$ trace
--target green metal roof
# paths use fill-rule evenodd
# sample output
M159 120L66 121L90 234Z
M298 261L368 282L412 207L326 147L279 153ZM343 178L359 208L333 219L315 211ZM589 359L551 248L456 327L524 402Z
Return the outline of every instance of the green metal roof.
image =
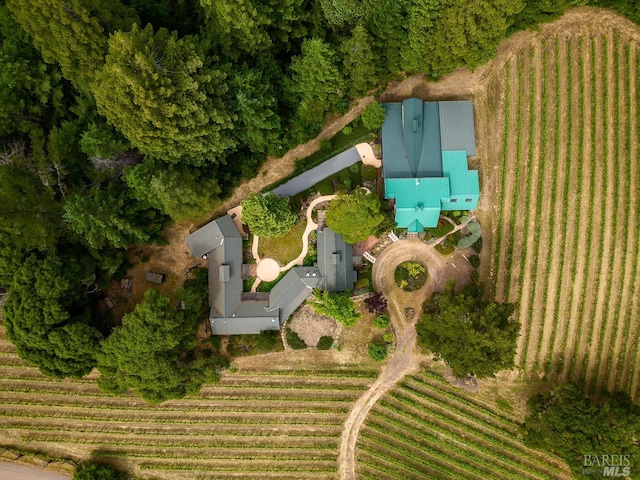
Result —
M449 178L451 195L479 195L479 182L477 170L468 171L467 153L461 149L456 151L443 151L442 155L443 175Z
M442 202L449 202L449 179L445 177L388 179L385 180L385 196L396 200L396 222L400 228L408 228L413 225L416 220L424 227L429 228L437 226L438 219ZM409 231L422 231L422 227L418 230Z

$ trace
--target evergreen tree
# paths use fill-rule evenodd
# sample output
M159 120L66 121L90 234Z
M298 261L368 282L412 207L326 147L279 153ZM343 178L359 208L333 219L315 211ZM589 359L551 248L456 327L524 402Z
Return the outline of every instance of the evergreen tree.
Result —
M157 211L151 208L148 204L131 199L124 188L112 181L104 188L95 190L89 195L82 195L76 194L69 198L64 207L64 218L70 228L84 238L93 249L100 249L110 246L117 248L126 248L131 243L143 243L157 239L166 221Z
M62 107L63 91L61 83L62 75L59 69L44 62L37 50L33 48L29 37L13 19L5 4L0 4L0 106L0 136L16 132L27 133L33 128L40 125Z
M487 61L495 52L497 46L514 20L514 16L525 6L522 0L481 0L470 3L461 3L456 0L415 0L409 9L408 34L408 44L404 53L404 69L415 72L424 72L432 77L437 78L461 66L473 68Z
M444 360L451 369L454 376L462 378L472 374L479 378L491 377L497 371L514 367L515 347L521 324L511 319L515 307L511 304L502 304L485 300L482 295L482 288L474 284L465 286L460 294L455 294L455 281L451 280L446 284L443 293L434 293L424 306L425 313L416 326L419 344L425 352L432 352L436 358Z
M123 6L119 0L7 0L6 4L14 14L17 20L33 39L34 44L41 52L43 57L47 63L59 63L65 77L73 82L75 86L86 93L90 92L95 76L104 63L108 34L116 30L128 30L134 22L139 21L133 11Z
M51 190L43 187L41 181L36 175L21 167L13 165L2 165L0 169L0 222L0 229L10 236L13 243L29 250L34 249L46 250L54 248L59 238L64 232L64 226L61 220L61 206L56 200Z
M195 165L202 165L222 159L227 151L236 145L229 131L232 127L231 118L221 97L227 92L224 73L211 67L193 38L178 38L177 34L161 29L154 33L152 25L142 30L135 25L130 32L117 32L109 39L109 51L104 69L99 75L95 93L98 110L141 152L152 157L176 163L185 162Z
M231 91L235 97L235 115L238 119L236 123L236 134L241 144L247 146L253 153L264 153L268 151L275 152L275 147L282 133L280 118L277 113L277 100L270 84L259 70L243 68L241 72L234 75L230 81Z
M31 254L14 274L9 295L3 307L3 311L9 339L13 342L21 358L34 363L43 374L60 378L67 377L79 378L90 372L95 365L95 357L102 335L89 324L91 316L89 311L83 305L85 288L95 280L91 261L84 257L49 255L43 259Z
M364 26L358 24L352 32L352 36L343 43L341 47L345 76L348 80L350 94L354 97L358 97L363 95L369 91L376 83L377 63L371 47L372 39L366 30Z
M205 379L204 362L195 360L188 360L187 355L197 344L196 334L200 321L197 308L188 304L183 311L171 305L170 299L153 290L148 290L143 301L135 306L134 311L124 316L121 326L115 328L111 335L102 342L102 348L98 355L98 369L101 375L97 383L103 391L121 394L131 389L138 393L149 403L157 403L174 398L181 398L188 394L197 392Z
M166 165L159 161L147 159L142 163L125 169L124 179L130 189L131 196L154 207L178 221L200 216L212 210L219 204L221 189L215 175L216 171L209 168L178 165Z
M212 41L218 44L224 54L231 58L237 58L242 54L253 55L262 50L268 49L272 43L265 27L272 23L272 18L269 14L269 9L262 5L261 1L247 0L200 0L200 4L205 14L207 25L207 32Z
M331 46L318 38L304 41L302 48L302 54L293 58L291 65L292 77L291 90L299 101L297 115L300 121L315 128L321 127L326 113L336 106L344 95L344 80L336 65L335 54Z
M330 26L335 28L352 27L363 14L363 5L361 0L320 0L320 3L322 10L324 16Z

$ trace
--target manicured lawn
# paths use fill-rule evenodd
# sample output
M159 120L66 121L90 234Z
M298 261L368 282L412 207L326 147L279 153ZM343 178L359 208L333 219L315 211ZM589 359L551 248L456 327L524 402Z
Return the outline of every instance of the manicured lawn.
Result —
M292 228L288 234L283 237L260 237L259 244L259 253L261 258L267 257L272 258L278 261L284 266L289 262L297 257L301 253L302 247L302 235L306 226L306 219Z

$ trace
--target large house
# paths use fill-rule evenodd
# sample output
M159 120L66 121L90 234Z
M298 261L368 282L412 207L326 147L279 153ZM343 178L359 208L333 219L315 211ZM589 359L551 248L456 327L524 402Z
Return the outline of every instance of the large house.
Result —
M232 218L227 214L209 223L188 236L185 240L195 258L208 257L210 319L212 335L256 334L266 330L279 330L282 324L305 300L315 288L333 291L341 291L351 289L356 279L356 275L352 265L352 246L345 244L341 237L327 227L318 232L318 265L311 267L293 267L269 293L243 292L243 270L242 245L243 239Z
M479 199L479 180L477 171L468 169L467 157L476 155L475 134L472 103L468 101L425 102L414 97L399 103L385 103L386 118L382 128L382 148L385 197L395 201L395 219L399 228L406 228L411 233L422 232L424 228L436 227L441 210L475 210Z

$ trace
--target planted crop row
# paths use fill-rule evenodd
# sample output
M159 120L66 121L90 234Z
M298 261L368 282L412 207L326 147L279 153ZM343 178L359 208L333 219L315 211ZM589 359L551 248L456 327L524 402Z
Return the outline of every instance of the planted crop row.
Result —
M525 280L526 270L525 266L529 251L530 242L528 241L531 224L530 218L527 216L525 219L523 237L524 239L521 258L524 260L520 263L518 283L518 292L517 297L522 309L527 307L523 298L523 291ZM537 139L536 134L536 126L538 119L535 108L530 108L528 129L529 129L528 161L530 165L533 165L534 150ZM530 85L529 99L532 104L536 96L537 82L539 73L535 67L535 50L531 47L529 61L531 65L530 72ZM527 179L525 187L526 197L524 208L524 212L529 212L531 208L531 202L533 190L534 179L537 173L535 168L531 168L531 172ZM525 346L521 351L526 351L526 342L530 337L531 322L527 321L526 325L527 333L525 336Z
M375 407L368 422L371 426L381 422L383 431L388 428L388 424L394 425L402 431L408 432L425 440L425 435L436 434L443 442L452 443L467 450L470 457L475 457L480 453L499 459L516 471L527 471L539 477L542 468L537 460L530 460L523 455L525 451L521 445L514 447L500 438L496 438L447 418L442 418L435 416L426 417L408 409L405 405L398 405L386 400L379 405Z
M501 171L500 190L497 197L502 198L505 194L508 169L507 165L511 120L510 116L511 106L511 83L510 79L511 73L511 61L507 61L505 65L504 79L506 79L504 83L505 92L504 109L502 147L502 160ZM493 278L493 289L494 295L497 291L497 285L500 271L500 259L502 243L503 215L499 214L498 217L495 246L493 256L493 263L495 267Z
M392 458L405 467L409 466L417 473L424 475L430 470L437 468L461 476L479 479L486 478L487 472L477 468L476 463L459 457L452 451L444 454L440 451L433 449L433 444L426 444L414 446L396 437L392 437L385 432L373 429L369 430L365 429L362 433L360 448L383 455L387 458Z
M402 428L393 423L393 419L383 419L383 417L376 417L363 431L362 436L372 438L379 443L383 442L391 448L400 451L406 450L407 446L411 447L412 451L419 450L430 453L433 462L445 465L454 461L458 466L465 467L477 474L486 477L488 473L493 477L501 477L501 473L506 475L507 479L513 478L513 469L506 463L494 454L488 454L480 450L473 451L468 446L452 437L446 438L425 428L419 430Z

